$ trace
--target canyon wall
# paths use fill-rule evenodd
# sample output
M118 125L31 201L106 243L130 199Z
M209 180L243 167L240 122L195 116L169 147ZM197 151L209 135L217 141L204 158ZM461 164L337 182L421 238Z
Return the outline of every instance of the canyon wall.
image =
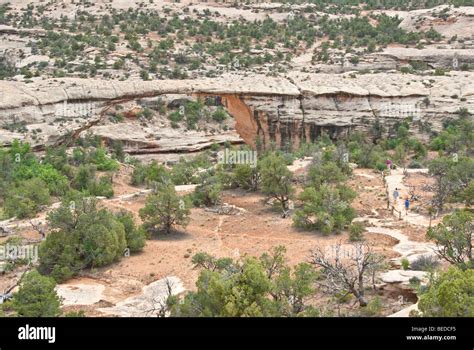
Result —
M422 137L427 137L426 130L440 131L444 119L454 117L460 108L465 108L472 112L474 108L474 91L473 74L460 72L447 76L418 76L407 74L367 74L363 75L299 74L289 75L288 79L300 90L298 95L263 96L259 95L224 96L223 101L230 113L237 118L236 129L246 142L254 145L257 136L266 144L274 142L281 147L297 147L303 140L312 141L322 134L326 134L332 138L336 139L354 130L369 132L378 121L387 130L398 122L407 119L413 124L412 131Z
M377 121L387 129L397 122L408 118L418 124L424 124L433 130L439 130L444 119L455 115L461 107L474 112L474 74L470 72L451 72L445 76L425 76L395 73L361 74L313 74L295 73L282 77L225 75L215 79L146 81L106 81L79 79L63 79L37 80L27 84L14 82L0 81L0 142L7 145L16 138L28 141L38 148L50 144L57 144L86 130L96 128L109 108L132 101L173 95L189 97L218 96L223 104L236 121L236 131L245 142L254 146L258 137L265 147L272 141L281 147L296 147L304 140L312 140L324 133L335 139L354 130L369 131ZM225 141L225 133L206 139L206 135L178 132L164 132L160 141L153 140L152 146L144 139L142 134L155 132L118 124L100 126L100 135L110 139L133 140L136 146L156 151L173 149L175 143L183 151L200 149L192 144L201 144L203 149L216 140ZM17 130L11 125L22 125L24 130ZM417 133L419 128L414 127L411 131Z

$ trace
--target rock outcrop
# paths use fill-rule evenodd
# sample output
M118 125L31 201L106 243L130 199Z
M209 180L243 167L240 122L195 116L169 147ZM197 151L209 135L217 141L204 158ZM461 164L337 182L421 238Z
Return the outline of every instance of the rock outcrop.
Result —
M405 13L401 22L400 27L408 31L425 31L430 29L431 27L435 30L448 38L455 36L459 38L467 38L471 36L474 30L474 7L469 6L457 7L446 5L442 5L433 8L416 10ZM439 15L444 11L444 15Z
M226 140L226 135L193 134L165 133L149 142L144 139L144 131L134 126L100 124L106 111L114 106L137 100L177 94L189 97L217 97L236 121L236 132L249 144L254 145L259 137L264 145L273 142L280 146L297 147L302 140L313 140L324 132L335 139L353 130L369 131L376 121L388 128L400 120L411 118L417 122L427 124L434 130L440 129L443 119L454 115L459 108L474 110L474 73L454 71L445 76L424 76L394 73L360 74L320 74L292 73L285 77L223 75L218 78L209 78L194 80L132 81L108 81L77 79L62 79L36 80L30 83L0 81L0 124L4 126L0 133L0 141L8 145L14 138L25 139L38 148L48 144L59 144L67 137L73 137L89 129L107 139L135 139L134 147L152 149L157 152L173 148L170 139L182 139L183 151L208 147L213 142L222 142ZM158 135L156 128L145 132ZM21 125L24 129L16 130L14 125ZM236 141L235 135L230 137L230 141ZM201 143L203 147L192 147ZM183 137L190 136L186 142Z

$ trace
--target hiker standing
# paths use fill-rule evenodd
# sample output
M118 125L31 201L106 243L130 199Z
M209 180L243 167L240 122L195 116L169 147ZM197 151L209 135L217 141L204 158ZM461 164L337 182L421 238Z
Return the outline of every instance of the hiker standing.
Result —
M387 169L390 170L391 170L392 163L393 162L389 159L386 160Z
M410 205L410 201L408 197L406 197L405 202L405 206L406 214L407 216L408 212Z
M397 202L399 195L399 193L397 188L395 188L395 191L394 189L393 194L394 202Z

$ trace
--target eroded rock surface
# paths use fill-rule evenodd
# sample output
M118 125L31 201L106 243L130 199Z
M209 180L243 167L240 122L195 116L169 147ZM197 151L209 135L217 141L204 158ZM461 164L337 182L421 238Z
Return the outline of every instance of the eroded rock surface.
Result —
M61 79L37 80L29 84L14 82L0 81L0 118L2 124L23 122L28 133L10 131L1 133L0 141L8 145L14 138L26 139L36 146L61 143L66 137L78 135L89 130L105 139L127 141L130 147L153 152L165 152L171 148L187 151L193 151L207 147L214 142L239 142L239 136L247 143L253 145L258 136L264 145L273 141L280 146L290 145L296 148L302 140L313 140L324 132L335 138L350 130L357 129L368 131L377 120L388 127L401 120L410 117L429 123L434 130L440 130L443 118L452 116L460 108L474 109L474 96L473 72L451 72L449 76L422 76L384 73L355 75L349 74L326 74L292 73L285 77L247 76L228 74L216 79L145 81L103 81L69 78ZM145 126L128 122L114 125L103 121L103 116L111 106L131 101L175 94L191 97L218 97L227 110L235 119L235 128L238 134L215 133L202 131L197 133L186 132L180 146L176 131L169 129L161 129L159 124Z
M114 306L109 308L101 308L100 311L106 314L125 317L148 317L156 315L161 305L165 304L168 295L175 295L181 293L185 290L181 281L178 277L172 276L154 282L144 287L140 295L128 298L125 300L118 303Z

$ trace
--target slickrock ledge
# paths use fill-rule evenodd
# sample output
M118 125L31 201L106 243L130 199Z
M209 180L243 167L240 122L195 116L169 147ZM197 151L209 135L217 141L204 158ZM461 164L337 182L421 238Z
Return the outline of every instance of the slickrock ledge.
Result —
M56 144L71 133L78 134L95 126L109 106L130 101L174 95L185 97L220 97L227 110L236 120L236 131L245 142L253 145L258 135L266 145L271 141L283 146L289 143L297 147L302 139L313 140L324 131L335 139L353 129L367 131L376 120L388 127L410 115L395 112L409 106L418 113L417 118L430 123L433 130L440 130L443 119L454 115L459 108L474 110L474 73L454 71L445 76L424 76L395 73L357 74L350 73L340 74L291 73L286 76L272 77L261 75L246 75L226 74L217 78L207 78L194 80L124 81L80 79L74 78L35 80L30 83L0 81L0 123L22 122L29 131L35 130L35 138L27 140L34 145ZM25 134L4 130L0 134L0 141L8 145L14 138L25 139ZM108 128L106 124L95 128L103 138L114 139L113 127ZM92 114L84 115L79 111L85 103L93 106ZM144 144L143 148L160 149L160 144L148 145ZM67 108L67 115L61 114ZM197 148L190 145L191 150Z

